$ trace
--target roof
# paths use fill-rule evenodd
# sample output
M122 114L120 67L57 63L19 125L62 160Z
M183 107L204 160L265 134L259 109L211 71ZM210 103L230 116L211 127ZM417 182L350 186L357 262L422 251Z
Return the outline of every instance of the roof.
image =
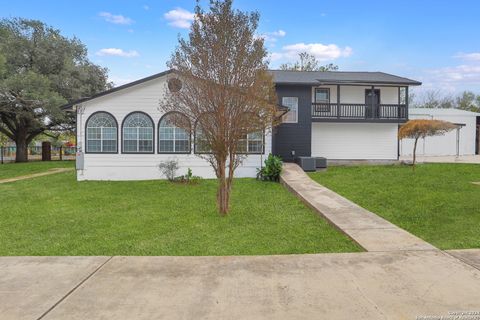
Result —
M381 72L354 72L332 71L323 72L313 71L295 71L273 70L268 71L272 73L275 84L307 84L311 85L326 84L356 83L375 84L389 84L412 85L420 85L420 82ZM86 97L61 106L62 109L70 109L75 105L84 102L125 89L142 83L162 77L175 71L171 69L135 81L95 94L90 97Z
M96 94L89 97L86 97L75 101L64 105L59 108L63 109L71 109L74 105L94 99L112 93L131 87L142 83L162 77L175 71L171 69L166 71L155 74L138 80L110 89Z
M338 71L296 71L274 70L269 70L273 75L275 84L286 84L297 85L304 84L308 85L329 84L388 84L411 85L421 85L421 82L390 74L381 72L360 72Z
M480 113L477 113L469 111L453 108L409 108L409 114L412 115L421 115L444 116L480 116Z

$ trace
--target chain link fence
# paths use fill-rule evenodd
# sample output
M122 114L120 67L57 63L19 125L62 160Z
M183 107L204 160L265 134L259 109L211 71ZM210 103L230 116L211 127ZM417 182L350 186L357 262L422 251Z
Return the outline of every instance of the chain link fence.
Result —
M75 160L76 147L72 147L62 146L58 147L54 146L51 146L51 160ZM5 146L7 147L0 146L0 163L14 162L16 154L16 146ZM42 146L29 146L28 149L28 160L42 160Z

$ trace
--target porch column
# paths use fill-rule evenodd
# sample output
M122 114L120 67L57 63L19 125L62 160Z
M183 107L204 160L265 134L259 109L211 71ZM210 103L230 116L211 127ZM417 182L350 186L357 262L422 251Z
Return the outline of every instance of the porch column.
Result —
M372 84L371 89L371 104L370 108L371 112L370 114L370 118L374 118L375 114L375 109L374 111L375 105L375 101L374 97L375 97L374 87Z
M409 90L408 92L409 87L407 85L405 88L405 106L406 104L405 110L406 108L405 113L405 117L408 121L409 115Z
M340 119L341 115L340 97L340 86L341 85L337 84L337 118Z

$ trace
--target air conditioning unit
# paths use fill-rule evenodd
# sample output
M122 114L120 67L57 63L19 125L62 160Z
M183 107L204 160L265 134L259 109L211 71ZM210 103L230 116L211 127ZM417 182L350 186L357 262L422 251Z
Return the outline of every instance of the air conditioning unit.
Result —
M295 160L296 163L305 171L316 171L316 159L311 157L297 157Z
M316 157L315 159L316 165L317 170L319 168L327 168L327 159L323 157Z

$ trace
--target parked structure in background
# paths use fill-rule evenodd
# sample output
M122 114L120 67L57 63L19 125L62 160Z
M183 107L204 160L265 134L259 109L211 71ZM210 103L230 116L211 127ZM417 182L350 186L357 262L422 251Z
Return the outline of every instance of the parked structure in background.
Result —
M476 113L452 108L445 109L419 108L411 108L409 111L409 119L431 119L448 121L457 125L458 128L442 136L429 137L419 140L417 147L417 156L443 156L454 155L458 156L479 154L480 128L480 113ZM413 139L404 139L400 141L400 154L403 156L411 156L413 148Z
M273 70L272 74L276 87L279 109L288 108L281 124L273 128L272 132L254 133L245 136L243 148L248 156L235 174L239 177L254 177L269 152L278 155L285 161L294 161L299 157L321 157L329 159L354 160L398 160L398 126L408 120L408 86L420 85L420 82L380 72L321 72ZM174 126L169 116L159 111L159 101L171 90L181 87L181 80L170 70L101 93L66 105L64 109L77 112L77 180L134 180L163 178L158 169L158 163L171 159L177 159L180 174L191 168L194 174L207 178L214 178L214 173L210 165L195 154L206 152L201 146L201 131L192 123L192 134Z

